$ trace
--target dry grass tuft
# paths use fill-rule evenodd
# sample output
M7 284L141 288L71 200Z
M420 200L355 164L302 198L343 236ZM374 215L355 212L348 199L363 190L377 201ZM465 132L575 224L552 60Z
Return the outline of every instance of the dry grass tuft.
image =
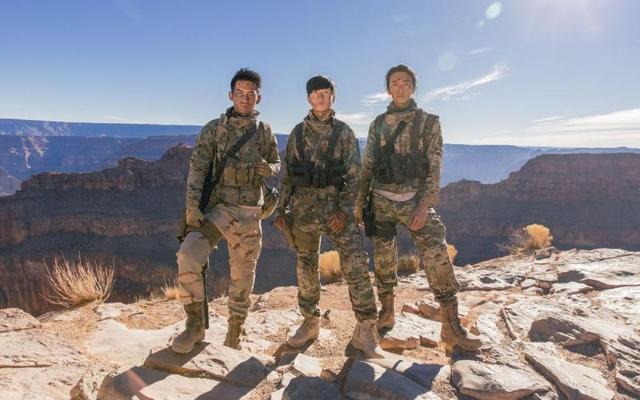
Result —
M170 285L169 283L165 283L162 287L162 294L165 300L177 300L179 297L178 287L174 280L174 283Z
M456 255L457 257L458 252L455 246L451 244L448 244L447 247L447 251L451 262L453 265Z
M507 243L499 246L501 248L508 254L515 255L530 254L537 250L549 247L552 243L553 237L549 228L539 224L531 224L513 233Z
M47 271L47 280L51 288L51 292L44 296L47 301L69 308L95 301L102 302L106 300L110 295L114 284L114 267L105 267L98 262L89 260L78 255L77 260L73 261L67 260L64 256L60 259L56 258L51 267L45 264Z
M336 282L342 279L342 274L340 266L340 258L338 252L334 250L330 251L324 252L319 255L319 271L321 282L325 284L330 283Z
M421 262L420 257L416 254L405 254L398 257L398 266L397 271L398 275L407 275L415 273L419 271L421 266Z

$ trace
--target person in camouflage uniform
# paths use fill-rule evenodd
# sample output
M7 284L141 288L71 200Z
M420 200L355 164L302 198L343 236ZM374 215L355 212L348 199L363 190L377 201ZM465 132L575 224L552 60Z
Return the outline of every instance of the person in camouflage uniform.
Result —
M363 165L361 171L354 215L360 223L363 218L363 205L369 195L375 217L374 253L376 285L382 307L378 322L378 329L391 328L395 324L394 309L394 288L397 284L397 272L398 256L396 242L396 225L401 224L408 228L415 245L423 259L428 281L436 299L440 304L442 319L442 340L449 345L456 345L465 350L476 351L482 344L479 338L468 333L459 323L456 294L459 288L447 250L445 226L434 209L438 199L443 144L441 127L437 116L419 109L412 97L416 87L416 76L413 70L404 64L390 68L386 76L386 88L392 99L386 112L376 118L370 126Z
M320 312L318 305L320 298L320 283L318 267L321 235L328 235L340 256L340 265L348 286L351 303L358 322L351 343L368 357L379 357L382 352L378 345L379 338L375 327L377 316L374 294L368 273L368 258L363 248L362 238L352 213L356 190L356 180L361 163L358 143L350 126L336 118L332 106L335 96L333 83L326 76L315 76L308 81L306 87L309 102L312 108L302 122L295 127L289 137L286 149L285 160L287 171L280 189L281 195L276 211L275 225L285 232L297 252L298 302L304 321L294 334L289 336L287 342L291 347L299 347L318 337L320 325Z
M179 298L184 305L187 316L186 329L172 342L172 349L178 353L186 353L192 350L194 344L204 339L205 300L202 270L211 252L222 238L227 240L231 281L229 289L229 325L224 345L239 349L239 336L250 305L250 295L253 289L256 265L262 247L261 208L264 201L263 178L279 174L280 162L276 140L269 125L257 119L258 113L254 108L260 101L261 77L256 72L242 68L233 76L229 96L234 105L218 118L205 125L197 138L190 161L186 192L186 235L177 253ZM203 211L198 207L210 167L215 171L225 154L248 130L255 130L238 152L229 157L208 203Z

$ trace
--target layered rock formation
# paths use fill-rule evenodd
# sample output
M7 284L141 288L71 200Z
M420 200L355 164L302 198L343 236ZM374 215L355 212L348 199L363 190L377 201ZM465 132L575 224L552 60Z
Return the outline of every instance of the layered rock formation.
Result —
M4 169L0 168L0 197L6 196L14 193L18 190L20 183L18 179L11 175Z
M227 297L210 302L210 327L203 342L187 355L176 355L167 347L171 340L183 327L183 314L176 300L143 301L132 304L113 303L93 304L62 312L52 312L37 319L15 308L0 311L0 398L97 399L115 400L136 398L281 400L332 399L529 399L565 399L632 400L640 397L640 351L637 298L640 288L640 253L606 249L559 252L549 249L534 255L496 259L456 270L462 289L459 295L463 323L486 342L477 355L456 351L447 355L439 342L438 309L422 273L402 277L397 292L397 327L383 335L381 344L387 352L384 358L368 359L349 345L355 321L345 283L324 286L320 304L324 316L318 340L296 350L284 344L287 334L303 320L296 308L296 287L284 287L254 296L239 351L222 346L226 330ZM609 271L598 277L593 271Z
M160 160L152 162L131 158L122 159L116 167L97 172L74 174L44 173L33 176L22 184L22 189L13 195L0 199L0 307L15 306L36 314L49 310L52 306L42 299L49 289L45 281L47 265L51 265L54 258L63 256L72 260L79 254L115 268L117 277L114 293L115 299L130 301L139 296L145 296L164 283L171 284L176 275L175 255L178 245L175 235L178 218L183 211L185 187L191 148L184 146L176 146L167 151ZM284 240L268 222L265 226L265 260L273 260L261 263L257 288L263 290L274 287L273 276L285 277L276 284L292 284L295 280L293 254L286 251ZM226 245L212 255L212 261L217 267L210 272L209 292L217 296L227 288L218 282L228 275Z
M640 155L628 153L614 154L581 154L541 155L528 162L518 171L510 174L508 179L495 184L482 184L478 182L462 181L451 184L442 189L438 208L448 229L448 241L456 246L459 251L458 259L461 263L472 262L493 257L499 254L498 244L507 242L511 234L524 226L534 223L542 224L550 228L554 237L554 244L560 248L593 248L601 246L614 247L636 250L640 249L640 232L637 228L640 224Z
M74 258L78 253L115 267L117 278L113 299L128 300L147 295L160 284L173 282L176 270L175 255L178 244L175 238L175 225L184 203L184 190L191 148L174 147L155 163L126 157L116 167L97 172L78 174L39 174L24 182L21 190L14 195L0 199L0 307L15 306L36 314L49 310L51 306L41 298L48 289L45 280L45 263L50 265L54 257ZM640 224L640 154L582 154L578 155L544 155L533 160L503 182L491 185L463 181L444 187L439 208L448 229L448 240L459 249L457 264L490 258L499 253L497 244L506 242L513 231L531 223L542 223L551 228L555 244L562 248L609 246L638 250L640 241L636 227ZM264 245L257 272L256 290L265 291L277 286L295 284L295 255L269 221L264 222ZM228 273L226 245L222 244L212 257L210 292L215 295L223 294ZM401 234L401 252L411 252L413 248L406 234ZM331 248L325 243L323 249Z

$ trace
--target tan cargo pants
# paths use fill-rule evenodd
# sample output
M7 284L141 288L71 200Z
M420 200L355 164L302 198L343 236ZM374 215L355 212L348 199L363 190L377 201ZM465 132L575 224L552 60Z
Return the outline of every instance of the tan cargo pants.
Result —
M261 207L231 206L219 204L204 215L206 219L204 228L197 231L190 231L186 236L177 253L179 298L184 305L204 300L204 283L202 277L202 270L212 250L216 247L219 240L223 238L227 240L231 281L229 289L229 310L232 315L246 316L250 303L250 297L255 281L255 271L262 244L262 233L260 217Z

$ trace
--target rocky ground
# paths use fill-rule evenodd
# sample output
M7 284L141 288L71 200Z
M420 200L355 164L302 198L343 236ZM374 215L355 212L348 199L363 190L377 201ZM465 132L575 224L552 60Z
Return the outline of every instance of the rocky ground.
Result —
M226 297L210 302L211 325L204 342L187 355L179 357L166 347L183 325L181 306L175 301L152 300L129 304L113 303L88 305L76 309L43 315L37 319L17 309L0 310L0 399L348 399L634 399L640 397L640 253L608 249L557 252L548 248L532 256L510 256L456 269L462 288L460 313L465 325L485 338L486 344L478 355L456 352L447 355L439 340L438 305L434 303L423 273L403 277L397 291L397 326L382 337L381 345L390 352L386 359L367 360L348 344L355 323L344 282L323 287L321 306L325 311L319 340L303 349L292 349L283 344L289 331L302 320L296 309L296 287L283 287L255 297L240 352L221 346L226 329Z

